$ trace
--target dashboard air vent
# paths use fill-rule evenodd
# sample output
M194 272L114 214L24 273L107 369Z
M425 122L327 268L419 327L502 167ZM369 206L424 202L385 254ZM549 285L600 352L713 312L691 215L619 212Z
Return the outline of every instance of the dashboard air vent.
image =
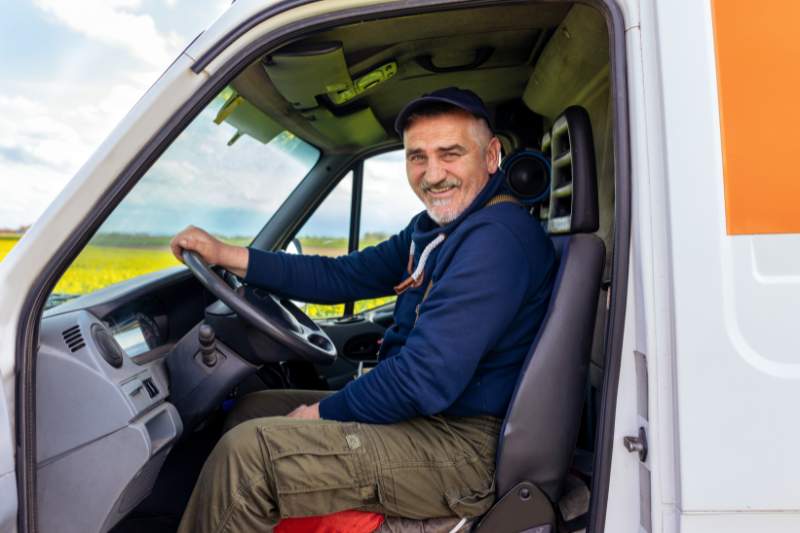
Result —
M65 342L69 348L73 353L79 350L86 345L78 324L63 331L62 334Z

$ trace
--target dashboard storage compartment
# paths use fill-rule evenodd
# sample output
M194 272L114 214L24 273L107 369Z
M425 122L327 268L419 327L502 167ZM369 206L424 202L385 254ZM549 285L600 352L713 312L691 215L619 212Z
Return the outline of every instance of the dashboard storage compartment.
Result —
M163 403L150 412L119 430L39 466L38 502L41 530L68 533L82 533L88 531L108 531L150 492L169 450L182 431L180 418L174 406L168 403Z

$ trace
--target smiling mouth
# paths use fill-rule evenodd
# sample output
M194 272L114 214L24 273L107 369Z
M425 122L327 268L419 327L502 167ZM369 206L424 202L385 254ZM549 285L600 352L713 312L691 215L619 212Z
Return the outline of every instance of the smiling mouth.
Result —
M452 182L446 182L444 183L438 184L430 186L424 186L423 189L424 192L433 196L445 195L459 186L460 185Z

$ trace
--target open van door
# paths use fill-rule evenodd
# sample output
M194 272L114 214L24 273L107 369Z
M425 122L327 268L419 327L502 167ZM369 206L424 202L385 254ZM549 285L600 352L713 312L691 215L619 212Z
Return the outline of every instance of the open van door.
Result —
M2 371L2 379L0 379L0 496L0 531L14 531L16 526L17 498L16 477L14 461L14 441L12 437L11 415L9 411L9 405L6 399L4 383L6 379L6 372ZM9 379L13 379L13 372L9 372Z

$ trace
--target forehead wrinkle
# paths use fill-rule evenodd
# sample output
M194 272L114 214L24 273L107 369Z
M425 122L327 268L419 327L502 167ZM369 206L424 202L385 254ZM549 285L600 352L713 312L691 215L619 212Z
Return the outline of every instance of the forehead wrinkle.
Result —
M455 143L450 145L437 147L436 150L438 152L447 152L456 150L464 152L467 151L467 147L459 143Z

